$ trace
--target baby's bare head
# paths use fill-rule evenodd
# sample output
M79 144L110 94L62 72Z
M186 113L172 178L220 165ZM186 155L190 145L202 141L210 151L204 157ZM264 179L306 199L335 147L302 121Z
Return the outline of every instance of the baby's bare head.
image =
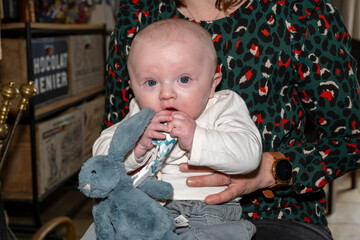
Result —
M132 51L136 51L137 47L141 52L141 46L142 48L145 42L147 47L148 46L155 42L170 43L176 41L184 41L189 38L195 38L197 44L199 48L203 48L205 56L210 58L213 65L214 72L216 71L217 59L216 53L211 36L205 29L198 24L187 20L181 19L166 19L164 20L160 20L149 25L143 29L137 34L132 43L130 49L128 61L131 62L133 57Z

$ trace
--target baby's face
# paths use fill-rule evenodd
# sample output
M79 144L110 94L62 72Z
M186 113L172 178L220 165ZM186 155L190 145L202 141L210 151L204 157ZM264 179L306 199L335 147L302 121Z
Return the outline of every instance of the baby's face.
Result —
M141 109L147 107L153 108L157 112L162 110L181 111L185 113L194 119L198 118L205 108L209 98L212 98L216 87L221 78L220 73L214 74L214 64L209 55L208 51L204 49L196 39L190 36L184 40L170 42L159 41L138 45L131 49L133 57L129 62L128 66L130 77L130 84L133 90L136 99Z

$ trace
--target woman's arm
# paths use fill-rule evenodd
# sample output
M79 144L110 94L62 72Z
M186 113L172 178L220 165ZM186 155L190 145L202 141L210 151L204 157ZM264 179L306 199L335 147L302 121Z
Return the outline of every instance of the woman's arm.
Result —
M311 12L307 19L302 45L296 45L298 61L293 61L299 77L296 83L298 87L297 93L306 112L309 117L307 120L313 123L318 140L311 142L306 142L298 146L282 147L277 150L284 154L293 164L293 188L290 190L301 195L311 191L317 191L329 182L351 170L359 167L360 153L359 149L360 143L360 92L356 76L357 63L351 55L351 40L338 12L328 1L320 1Z

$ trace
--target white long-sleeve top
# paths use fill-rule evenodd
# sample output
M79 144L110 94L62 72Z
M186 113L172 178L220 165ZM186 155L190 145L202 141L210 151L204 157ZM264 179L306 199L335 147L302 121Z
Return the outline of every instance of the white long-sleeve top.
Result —
M195 176L209 173L184 173L179 171L179 164L187 162L189 165L200 166L206 166L218 171L230 174L242 174L250 172L257 168L261 159L262 149L260 133L251 118L245 103L241 97L233 91L227 90L223 90L215 93L214 97L210 99L202 115L196 120L197 126L194 135L192 148L190 154L180 148L177 142L168 155L163 166L159 174L162 180L171 183L174 189L173 200L203 200L207 195L217 193L225 189L227 186L215 187L211 187L191 188L186 185L186 178L190 176ZM93 146L93 155L107 155L112 137L116 129L120 122L104 130L96 141ZM125 166L128 172L135 170L143 166L150 160L155 159L155 147L150 150L141 158L136 158L133 150L124 158ZM137 113L140 109L135 99L131 99L129 113L125 119Z

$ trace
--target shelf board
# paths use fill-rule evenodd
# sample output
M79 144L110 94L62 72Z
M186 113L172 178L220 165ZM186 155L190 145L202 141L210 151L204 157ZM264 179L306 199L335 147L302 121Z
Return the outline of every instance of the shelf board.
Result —
M30 23L30 27L33 29L55 30L86 30L101 29L105 28L103 24L67 24L47 23ZM24 29L27 23L21 22L18 23L9 23L3 24L1 25L1 29L5 30L20 29Z
M67 108L80 102L85 100L86 99L96 95L102 92L104 92L105 88L106 87L102 86L76 95L75 96L71 96L46 105L42 107L36 108L34 114L35 120L38 120L51 114L55 112L57 112Z

